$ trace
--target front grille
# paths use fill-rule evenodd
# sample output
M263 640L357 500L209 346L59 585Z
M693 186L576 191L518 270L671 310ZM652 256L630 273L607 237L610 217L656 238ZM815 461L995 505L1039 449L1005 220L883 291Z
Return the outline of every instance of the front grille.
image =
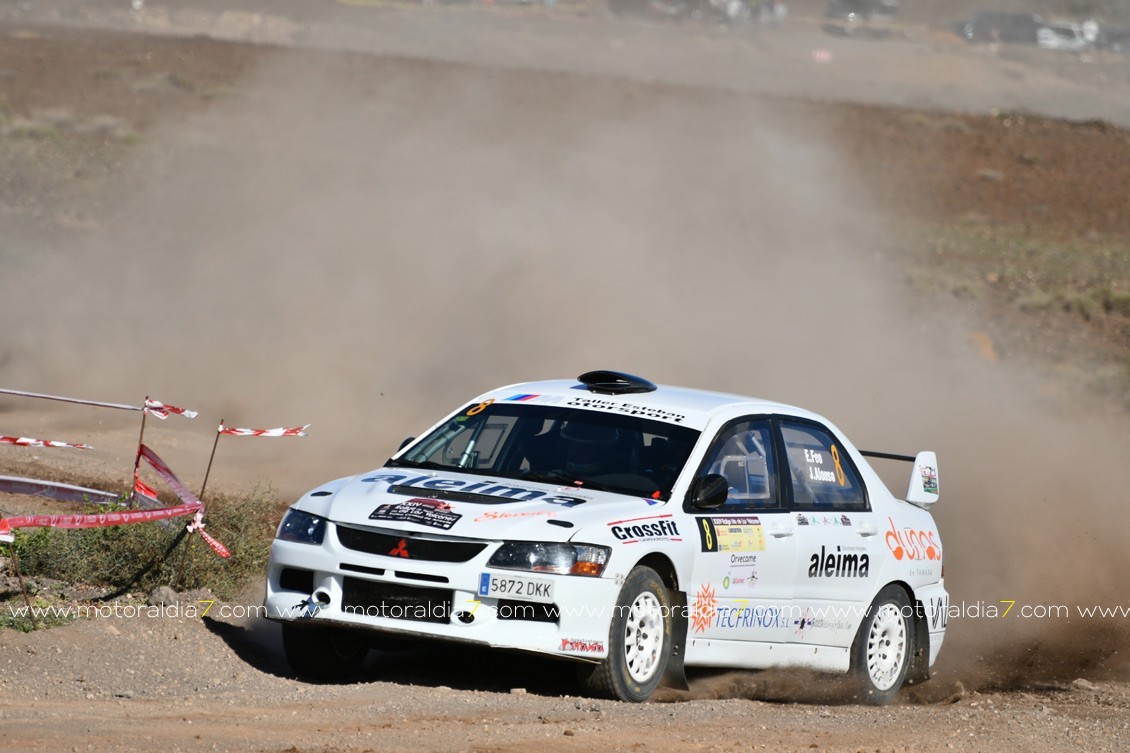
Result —
M342 610L347 613L376 617L442 624L450 623L453 592L449 589L433 589L370 581L347 577L343 579Z
M336 529L338 539L343 546L352 550L370 554L416 560L440 562L466 562L472 559L486 548L487 543L452 540L441 540L384 533L338 525Z
M510 620L555 623L559 621L559 607L555 604L548 604L499 599L497 616L499 620Z
M385 573L385 569L381 568L376 568L348 563L342 563L338 566L343 570L379 576L383 576Z

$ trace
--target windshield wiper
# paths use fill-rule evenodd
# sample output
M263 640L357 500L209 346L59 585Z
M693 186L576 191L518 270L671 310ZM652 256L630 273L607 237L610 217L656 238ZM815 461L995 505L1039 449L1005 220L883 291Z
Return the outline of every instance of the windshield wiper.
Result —
M423 461L414 461L406 459L398 459L394 460L389 460L385 465L391 467L408 467L435 470L453 470L458 471L465 470L459 468L427 460Z
M547 471L543 472L535 471L528 471L522 474L521 479L539 482L556 483L561 483L567 485L575 485L578 481L571 476L559 471Z

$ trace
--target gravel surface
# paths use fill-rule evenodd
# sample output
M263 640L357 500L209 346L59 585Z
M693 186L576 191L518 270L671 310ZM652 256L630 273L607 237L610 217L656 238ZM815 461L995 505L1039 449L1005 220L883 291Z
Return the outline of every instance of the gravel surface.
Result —
M947 329L934 328L894 285L888 262L908 250L874 227L877 215L927 222L967 222L977 233L1010 226L1049 241L1127 238L1127 135L1113 125L994 114L997 109L1130 123L1126 58L965 47L923 31L889 43L833 39L799 23L774 36L742 38L715 28L625 22L600 16L496 9L252 2L147 3L141 15L122 2L53 0L0 7L0 233L5 296L42 315L0 343L0 382L136 403L158 373L167 398L247 423L318 420L304 445L225 445L212 482L222 487L269 477L287 496L321 480L380 463L404 432L449 403L537 361L557 369L577 360L577 331L593 338L584 357L687 365L685 381L736 390L749 380L719 373L705 333L733 311L711 301L739 298L733 268L773 284L789 339L761 344L791 354L779 373L760 354L747 368L770 393L813 395L859 417L880 414L872 439L927 437L952 462L947 504L938 506L954 595L1123 600L1120 507L1103 507L1124 466L1125 418L1088 414L1075 402L1045 406L1046 393L999 365L1031 339L1060 354L1124 349L1122 333L1050 318L1043 329L967 340L968 299L940 307ZM689 693L665 690L641 706L579 698L570 665L447 648L372 655L350 684L312 686L289 677L276 626L254 617L258 593L224 605L206 593L126 595L110 601L83 585L32 582L32 596L88 608L86 618L27 634L0 629L0 751L548 751L594 748L611 751L1123 751L1130 745L1130 690L1125 625L987 628L982 620L953 621L936 678L880 710L846 703L842 681L808 673L694 672ZM98 455L4 454L0 472L73 481L126 480L137 433L135 415L105 417L1 401L2 433L96 443ZM199 485L213 429L171 421L147 435L191 486ZM848 355L908 348L905 338L930 342L928 380L903 351L857 373ZM644 271L655 272L625 309L589 311L589 300L614 301ZM837 328L793 305L801 288L835 313ZM656 330L696 344L686 355L637 341ZM1037 422L1058 427L1066 444L1032 451ZM440 367L469 340L482 344L452 378ZM941 402L932 420L899 427L927 398ZM500 300L472 327L461 301ZM836 362L836 373L804 392L796 374L821 372ZM4 609L21 606L18 583L3 576ZM599 341L609 319L628 323L624 340ZM1069 515L1049 497L1094 505L1087 516ZM789 267L811 247L825 253L820 267ZM1061 567L1064 541L1093 560ZM38 502L2 497L3 512L37 510ZM378 438L358 427L358 414L381 417ZM551 254L561 280L550 280L534 253ZM59 290L53 315L42 308L42 290ZM768 107L750 93L790 94ZM727 209L731 195L763 214ZM301 304L255 312L277 298ZM647 251L620 260L607 249ZM422 162L447 180L417 174Z
M825 677L784 675L768 681L759 673L728 673L693 676L691 693L665 693L658 702L640 705L579 698L561 664L507 660L491 654L418 651L371 657L358 679L346 685L310 685L287 677L277 650L277 628L264 622L189 615L207 606L207 593L181 594L179 606L145 614L146 604L116 602L118 617L103 603L102 615L34 633L0 632L0 694L4 733L0 750L65 751L75 750L454 751L566 750L596 745L614 751L746 750L1043 751L1063 750L1118 751L1130 743L1130 685L1084 681L1007 693L954 692L938 703L906 703L876 710L820 698ZM218 615L238 606L214 603L208 609ZM744 697L742 689L764 699Z

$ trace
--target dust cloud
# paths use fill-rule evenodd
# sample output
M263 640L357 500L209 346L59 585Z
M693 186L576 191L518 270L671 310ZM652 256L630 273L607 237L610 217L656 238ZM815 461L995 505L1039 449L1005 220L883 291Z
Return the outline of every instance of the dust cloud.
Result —
M89 244L30 260L0 287L10 310L33 307L39 312L5 335L4 386L128 402L147 395L202 411L204 426L180 429L173 454L202 469L215 420L259 428L312 422L307 440L269 445L226 441L215 478L228 485L266 478L287 494L380 464L400 442L480 391L501 384L613 367L667 383L731 391L800 404L825 414L864 448L904 452L928 448L939 452L942 499L936 510L946 548L947 582L954 604L1124 604L1123 576L1130 564L1124 537L1128 441L1124 417L1100 416L1048 396L1039 377L983 360L967 338L979 312L913 297L901 279L902 249L811 107L726 93L610 79L313 53L281 53L207 111L159 130L136 161L113 213ZM938 666L940 694L960 679L968 687L1127 674L1125 622L975 617L955 616ZM704 696L775 692L769 683L737 674L699 688ZM43 291L60 292L45 309Z

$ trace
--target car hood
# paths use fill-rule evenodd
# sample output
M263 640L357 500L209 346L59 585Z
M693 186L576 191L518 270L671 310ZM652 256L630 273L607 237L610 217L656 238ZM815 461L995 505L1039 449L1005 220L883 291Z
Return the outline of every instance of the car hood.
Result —
M307 512L343 524L464 538L557 541L567 541L586 526L605 523L664 503L637 497L549 484L453 473L396 468L385 468L332 482L308 492L295 506Z

